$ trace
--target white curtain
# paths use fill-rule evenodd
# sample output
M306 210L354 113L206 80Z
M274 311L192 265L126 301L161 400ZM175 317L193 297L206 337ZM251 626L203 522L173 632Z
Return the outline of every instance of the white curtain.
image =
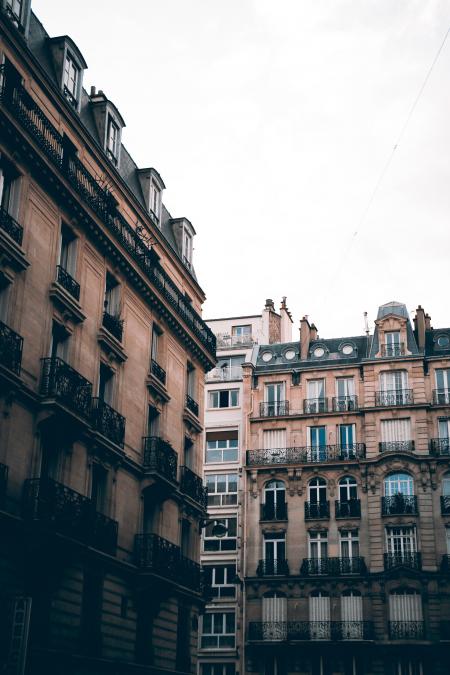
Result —
M416 593L403 593L401 594L390 594L389 599L389 615L390 621L406 622L409 621L422 621L422 603L420 594Z
M274 597L264 597L262 604L263 635L263 639L272 641L279 640L285 640L287 636L287 598L274 595Z
M341 597L341 619L343 623L343 635L344 639L363 639L363 612L362 597L357 595L346 595Z
M285 428L280 430L268 430L263 432L263 449L271 449L286 448L286 432Z
M330 598L325 596L310 596L309 601L309 618L311 629L310 637L315 640L320 639L330 639Z
M388 442L407 441L411 440L411 422L409 418L405 419L385 420L381 421L381 442Z

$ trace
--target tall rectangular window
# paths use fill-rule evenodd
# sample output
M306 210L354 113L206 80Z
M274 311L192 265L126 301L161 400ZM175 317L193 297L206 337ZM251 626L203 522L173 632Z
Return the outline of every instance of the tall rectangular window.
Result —
M307 439L308 447L307 451L308 455L308 460L315 462L326 461L327 457L326 430L326 426L307 427Z
M64 71L63 82L64 92L68 98L71 103L76 103L77 92L78 86L79 70L74 61L73 57L67 51L64 66Z
M307 397L304 403L304 412L308 414L322 412L326 412L325 383L325 379L316 379L307 381Z
M342 558L354 558L359 556L359 533L357 529L353 530L340 530L340 554Z
M206 477L206 483L208 490L208 506L224 506L237 505L238 475L234 473L230 474L208 474Z
M407 558L412 553L417 552L416 532L414 527L386 527L386 542L387 552L395 555L400 559Z
M435 374L436 382L435 403L446 405L450 403L450 369L436 369Z
M23 0L5 0L5 6L7 13L16 26L19 27L21 23Z
M206 612L203 616L202 620L201 649L210 649L229 648L233 649L235 646L235 612Z
M328 533L325 531L321 531L317 532L309 532L309 557L315 559L323 559L328 557Z
M114 373L109 367L102 363L101 362L99 372L98 398L103 401L109 405L113 405L114 385Z
M385 356L401 356L402 352L400 340L400 331L390 331L385 333L385 341L384 350Z
M237 548L237 517L232 517L218 518L208 524L204 531L204 552L221 551L235 551ZM213 529L215 524L224 524L227 530L225 536L221 537L214 536Z
M108 117L107 140L107 154L112 161L116 164L118 157L119 132L119 128L112 118L111 116Z
M2 161L0 164L0 206L2 210L14 218L17 217L19 198L19 185L20 183L19 174L11 164Z
M206 463L210 463L233 462L238 460L238 430L231 430L229 431L206 432Z
M285 414L285 382L279 382L277 383L269 383L265 385L265 395L264 399L265 403L265 415L274 416Z
M76 266L76 238L73 232L63 223L61 229L60 241L59 264L62 268L72 276L75 276Z
M91 492L90 497L95 510L106 515L107 503L107 484L108 474L106 469L98 463L92 463L92 471Z

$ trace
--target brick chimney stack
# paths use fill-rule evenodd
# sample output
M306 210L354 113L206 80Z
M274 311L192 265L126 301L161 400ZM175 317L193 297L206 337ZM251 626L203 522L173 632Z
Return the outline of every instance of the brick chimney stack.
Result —
M303 316L300 322L300 352L302 361L307 359L307 357L310 343L311 339L311 327L308 320L307 316Z
M318 337L318 330L314 323L311 324L310 333L310 341L313 341L317 339Z
M266 340L268 344L280 343L281 339L281 317L275 310L273 299L267 299L265 305L262 315L262 325L264 340Z
M414 330L417 343L420 350L424 349L425 345L425 333L426 329L430 327L430 317L427 315L425 315L424 309L419 305L416 310L416 313L414 319Z
M292 327L293 321L292 316L290 312L287 307L286 300L286 296L283 296L280 308L281 338L281 342L283 343L292 341Z

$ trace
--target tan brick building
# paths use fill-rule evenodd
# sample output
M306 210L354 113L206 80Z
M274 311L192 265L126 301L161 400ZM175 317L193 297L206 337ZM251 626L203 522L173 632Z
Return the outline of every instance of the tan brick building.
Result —
M215 337L200 316L204 294L197 281L192 263L193 225L185 218L172 218L162 202L164 183L156 169L137 167L121 142L124 121L116 106L101 92L83 90L84 57L69 36L49 37L31 10L29 0L0 0L0 500L0 662L7 673L195 672L198 614L203 602L199 549L199 525L206 512L206 493L202 485L202 430L204 375L215 363Z

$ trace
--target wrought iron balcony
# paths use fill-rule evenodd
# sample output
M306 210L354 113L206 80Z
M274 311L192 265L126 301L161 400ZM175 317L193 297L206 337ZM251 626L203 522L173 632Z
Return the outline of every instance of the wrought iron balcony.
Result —
M305 520L325 519L329 519L330 516L329 501L315 503L313 502L305 502L304 508L305 510Z
M39 478L25 481L23 495L23 518L32 521L38 521L50 529L60 534L108 553L114 556L116 550L118 527L118 523L110 518L96 511L91 500L68 487L49 478Z
M404 356L406 352L405 351L405 343L397 343L395 344L382 344L380 351L382 357L395 357Z
M289 568L287 559L261 559L258 564L256 572L257 576L289 576Z
M123 333L123 326L124 322L117 316L110 314L105 310L103 314L102 324L104 328L105 328L120 342L122 341Z
M421 568L421 554L417 552L399 552L395 553L384 553L384 566L385 570L390 570L402 567L406 567L411 569L420 570Z
M61 359L57 357L42 359L42 368L40 393L46 399L55 399L65 407L74 413L81 416L86 417L90 416L91 406L92 384L75 370Z
M389 631L389 638L392 640L420 640L425 638L425 627L423 621L388 621Z
M288 514L287 516L288 510L286 503L275 504L261 504L260 509L260 520L265 521L270 521L287 520Z
M0 365L18 375L20 374L21 366L23 342L23 338L0 320Z
M57 282L74 298L78 301L80 297L80 286L66 270L59 264L57 267Z
M300 570L300 574L307 576L311 576L322 575L326 576L357 575L365 574L366 568L364 558L359 556L351 557L338 557L310 558L303 559Z
M406 406L414 404L413 389L398 389L396 390L379 391L375 392L375 405L381 407L385 407Z
M437 456L450 456L450 438L432 438L430 444L430 454Z
M202 480L199 476L186 466L182 466L181 469L181 483L180 487L181 491L199 505L202 509L207 510L207 500L208 490L203 484Z
M214 368L207 373L205 378L206 382L220 382L242 380L243 376L243 371L241 366L233 366L231 367L218 367Z
M143 465L146 472L154 472L159 474L168 480L174 483L177 481L177 469L178 455L170 444L158 437L152 436L143 438Z
M306 414L312 414L323 413L328 412L328 399L323 397L319 398L314 398L304 399L303 404L303 412Z
M166 383L166 372L153 358L151 361L151 372L164 386Z
M260 417L273 417L284 416L289 415L289 401L285 400L286 401L270 402L260 402L259 407L259 413Z
M446 405L446 406L450 405L450 389L446 388L438 389L433 390L433 396L432 400L434 405Z
M4 208L0 208L0 229L7 233L20 247L23 239L23 228Z
M182 555L180 547L155 534L137 534L135 537L135 557L136 565L143 571L153 573L163 578L174 582L197 592L201 592L202 582L201 566L197 563Z
M450 495L441 495L440 498L441 510L441 514L444 515L450 515Z
M6 492L8 477L8 466L4 464L0 463L0 509L4 507L5 503L6 496Z
M245 347L250 347L256 344L256 340L253 338L252 334L232 335L224 333L219 333L216 335L217 345L218 348L226 349L236 347L242 348Z
M417 496L413 495L405 495L401 493L395 495L382 497L381 499L382 511L382 515L418 515L418 507Z
M340 396L332 398L332 407L333 411L342 412L350 412L358 410L358 399L356 395L351 395L347 396Z
M364 442L344 445L330 445L310 447L300 447L282 448L247 450L247 465L299 464L306 463L315 463L357 460L365 457L366 451Z
M335 515L336 519L343 518L361 518L361 506L360 499L355 498L345 501L335 501Z
M190 395L186 394L186 402L185 404L187 409L191 412L197 417L198 417L199 413L199 406L198 404Z
M92 398L91 419L93 428L112 442L122 448L124 447L125 429L126 419L119 413L99 397Z
M346 622L316 621L293 621L285 622L278 621L274 622L249 622L248 641L263 641L272 642L295 641L326 640L334 641L373 640L373 622L355 621Z
M414 440L406 440L402 441L395 441L379 442L379 453L392 452L414 452L415 448L415 444Z

